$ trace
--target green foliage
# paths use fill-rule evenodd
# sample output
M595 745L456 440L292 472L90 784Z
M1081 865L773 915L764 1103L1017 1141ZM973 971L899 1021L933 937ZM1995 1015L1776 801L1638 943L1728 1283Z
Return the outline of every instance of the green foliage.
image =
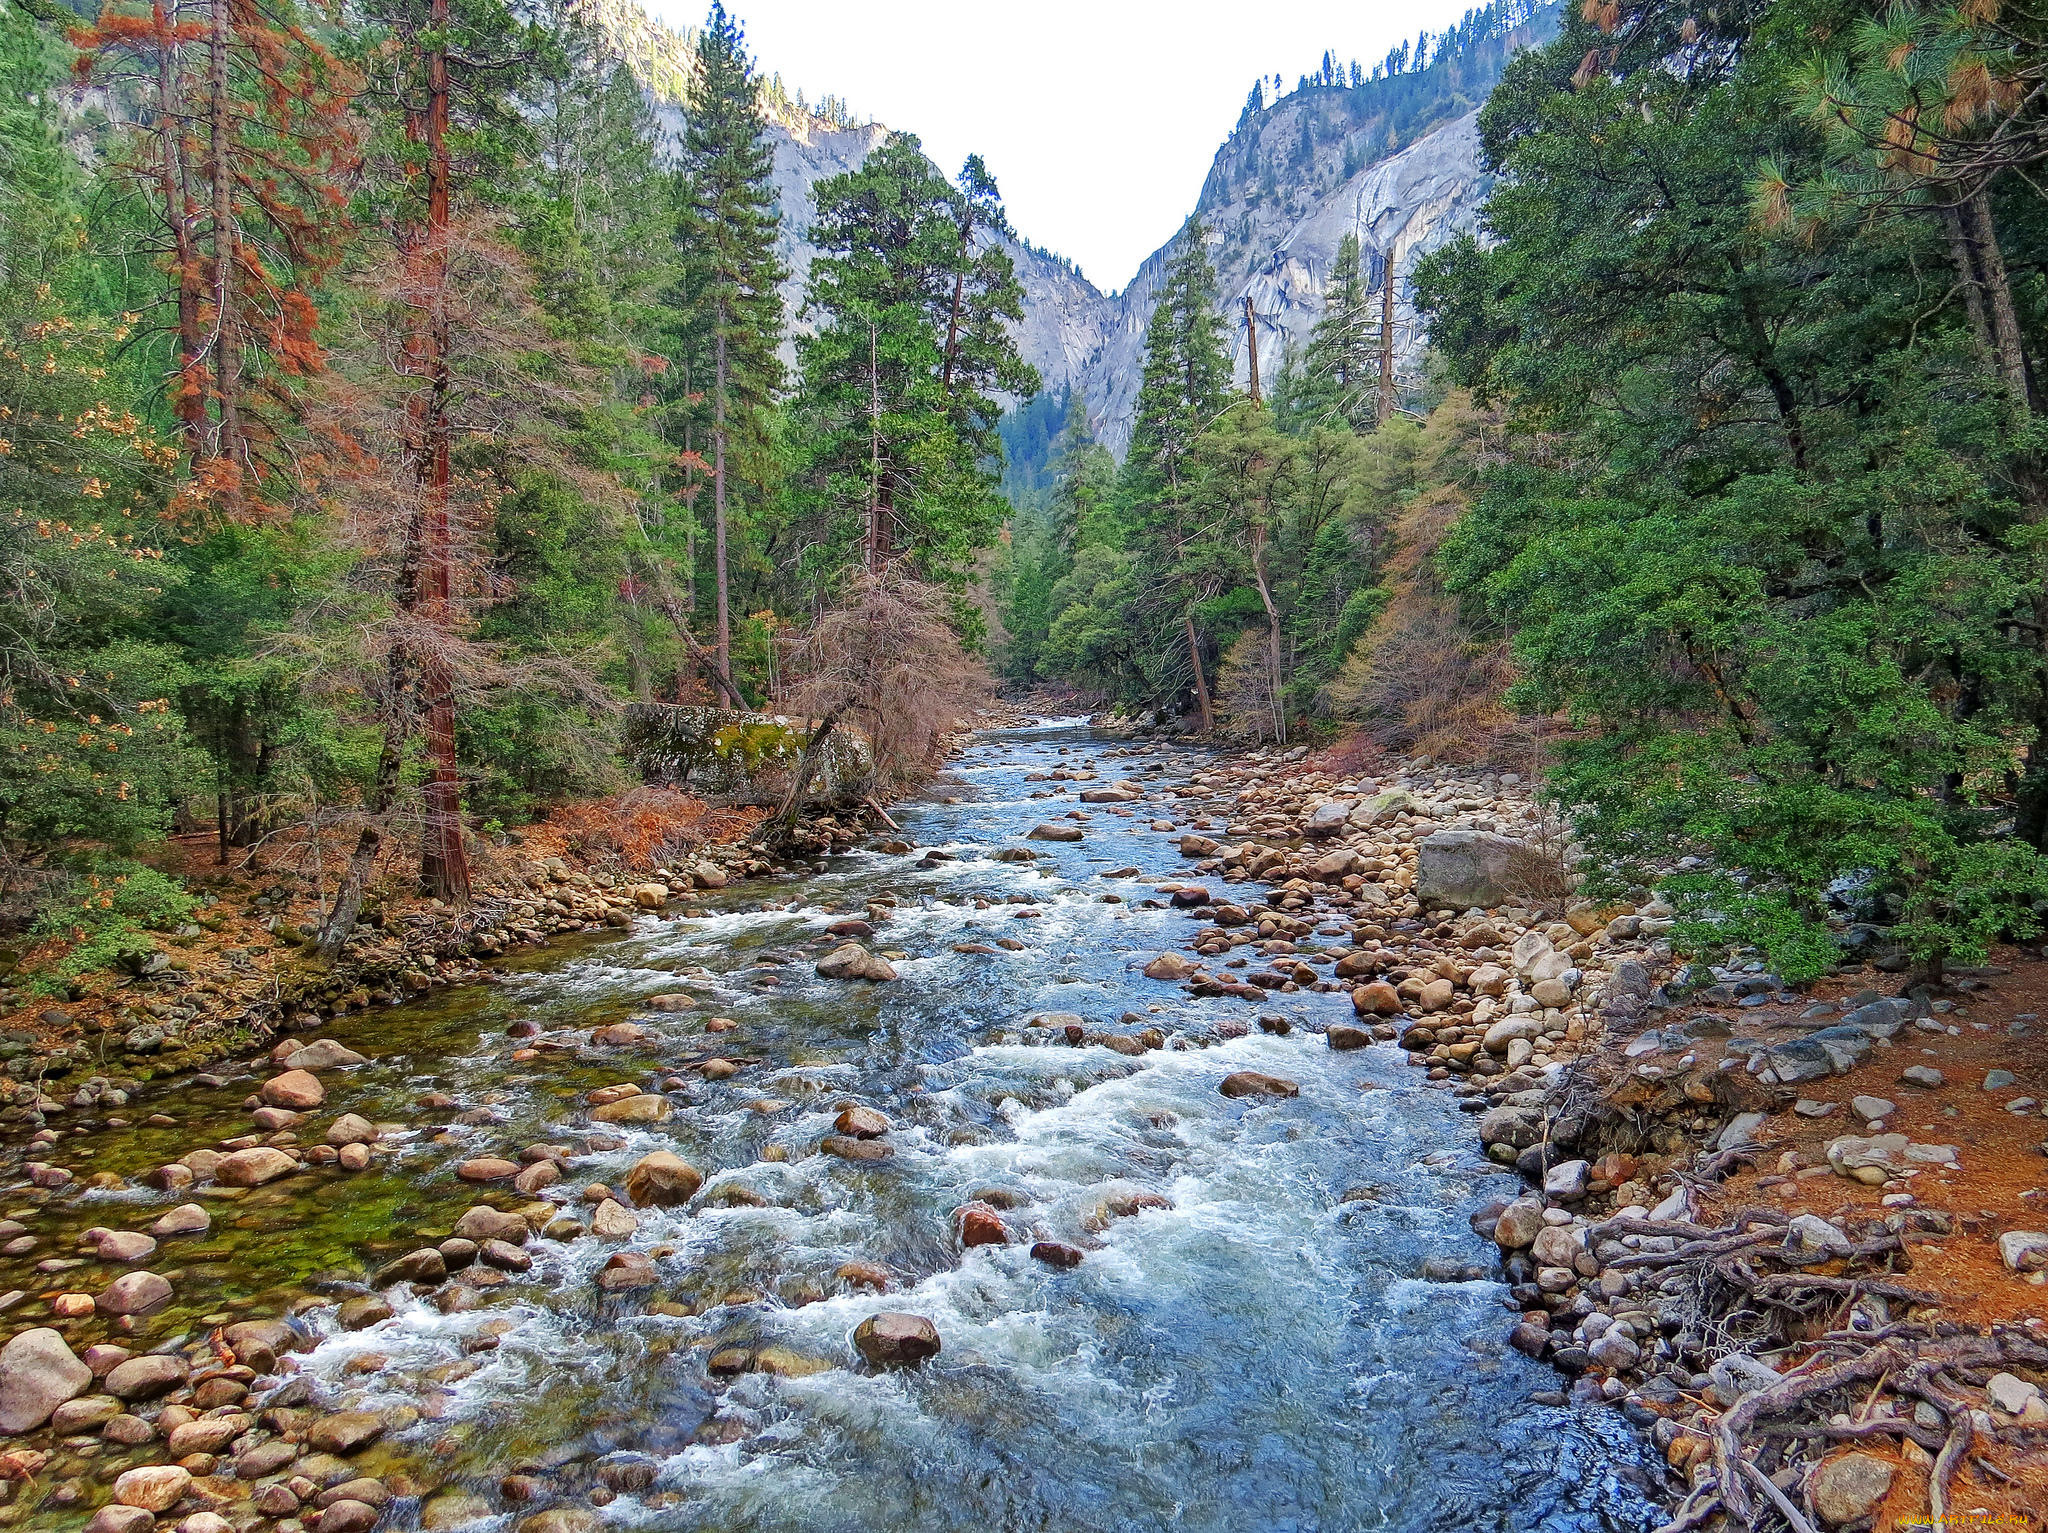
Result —
M1735 20L1700 40L1657 12L1602 74L1579 69L1598 35L1575 21L1555 46L1516 62L1482 117L1482 138L1502 180L1487 209L1493 245L1457 244L1425 261L1417 286L1460 376L1513 407L1511 449L1443 550L1450 586L1514 636L1524 706L1571 720L1551 789L1577 815L1587 847L1622 882L1658 878L1680 857L1705 858L1714 877L1685 883L1695 942L1758 942L1790 976L1824 968L1829 885L1853 875L1886 901L1908 946L1926 964L1978 954L1999 932L2030 933L2048 873L2033 835L2002 839L2028 812L2028 768L2042 753L2041 526L2027 434L2006 431L2006 403L1974 340L1938 223L1897 213L1853 229L1783 240L1753 217L1757 166L1818 175L1830 147L1781 107L1810 42L1787 5L1754 32Z
M794 491L814 570L845 565L863 545L871 568L903 555L927 577L958 583L976 552L992 542L1006 509L990 465L1000 459L998 392L1028 398L1039 387L1036 375L1019 357L1009 326L1021 318L1021 291L1002 245L979 237L1008 231L994 183L977 157L969 159L956 184L949 185L925 157L915 136L895 132L873 151L859 169L819 183L813 192L819 217L811 235L821 251L811 269L804 310L817 328L798 342L803 379L797 406L803 463Z
M50 979L74 979L97 970L121 968L137 973L155 946L148 933L169 931L188 920L199 904L176 881L154 869L134 862L108 861L72 877L61 892L48 899L29 930L33 939L61 938L72 944L56 966L41 978L45 992L60 988L51 984Z

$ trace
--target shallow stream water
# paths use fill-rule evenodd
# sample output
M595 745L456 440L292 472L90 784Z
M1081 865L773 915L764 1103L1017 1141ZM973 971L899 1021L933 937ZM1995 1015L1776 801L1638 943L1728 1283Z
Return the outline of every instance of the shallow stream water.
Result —
M998 1041L1032 1012L1067 1011L1112 1028L1127 1014L1191 1038L1259 1013L1240 999L1197 1000L1138 971L1190 929L1149 885L1187 872L1172 835L1146 829L1151 813L1092 808L1081 843L1032 843L1032 864L989 858L1076 802L1025 776L1056 766L1178 778L1189 758L1105 741L1070 722L982 736L954 768L959 801L899 811L911 857L864 851L708 898L703 917L646 917L631 932L527 954L495 985L347 1018L322 1030L372 1057L367 1067L329 1075L325 1117L346 1110L404 1129L368 1173L312 1172L216 1205L212 1233L155 1259L180 1288L172 1327L319 1289L343 1297L392 1256L441 1239L477 1194L452 1175L462 1159L554 1142L576 1151L561 1188L620 1184L643 1153L671 1148L708 1175L692 1209L642 1210L630 1246L656 1255L657 1288L608 1297L591 1280L617 1244L536 1239L533 1270L447 1315L421 1294L378 1327L342 1332L326 1307L305 1317L324 1339L301 1359L320 1402L422 1412L371 1460L478 1492L510 1523L553 1502L585 1505L605 1466L637 1462L654 1480L608 1501L604 1525L668 1530L1488 1530L1559 1533L1647 1529L1660 1519L1633 1486L1640 1447L1615 1415L1530 1404L1556 1377L1504 1347L1503 1289L1492 1280L1435 1280L1494 1255L1467 1227L1471 1208L1512 1184L1480 1157L1471 1122L1387 1047L1333 1054L1318 1031L1350 1010L1343 993L1274 995L1294 1030L1143 1054ZM106 1137L95 1166L130 1173L245 1126L248 1080L176 1091L181 1126ZM715 1053L744 1064L737 1076L673 1089L670 1122L615 1130L589 1123L582 1093L610 1082L669 1080L682 1062ZM813 971L828 925L882 894L900 902L870 945L903 954L894 983L825 982ZM944 1351L919 1371L874 1373L859 1362L850 1333L877 1309L910 1310L937 1323ZM869 1166L813 1152L847 1102L887 1114L892 1158ZM66 1224L141 1228L169 1196L91 1193L63 1212ZM994 1190L1017 1242L960 1251L952 1211ZM1298 1081L1298 1099L1229 1101L1217 1082L1247 1068ZM629 1017L651 1029L652 1046L598 1050L587 1030ZM1028 1242L1047 1237L1087 1249L1070 1272L1033 1261ZM461 1127L417 1104L437 1091L498 1120ZM890 1269L886 1296L855 1288L834 1274L853 1260ZM1114 1218L1105 1204L1129 1192L1158 1193L1172 1206ZM642 999L683 987L701 1001L692 1012L648 1014ZM712 1373L769 1346L781 1372ZM516 1470L539 1499L510 1506L498 1486ZM956 953L1006 937L1024 950ZM707 1038L712 1015L739 1027Z

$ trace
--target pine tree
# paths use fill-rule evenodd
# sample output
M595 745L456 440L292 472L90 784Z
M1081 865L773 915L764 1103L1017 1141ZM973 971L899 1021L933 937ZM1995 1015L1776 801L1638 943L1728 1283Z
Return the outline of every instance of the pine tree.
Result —
M1019 356L1009 326L1021 318L1021 291L1007 252L982 234L1003 228L995 187L977 158L969 160L958 187L948 184L924 156L915 136L892 133L856 171L821 182L814 192L819 219L811 234L821 253L812 266L805 309L822 323L799 343L811 497L830 523L818 536L843 547L854 525L860 528L863 562L874 573L905 555L929 578L957 578L973 553L994 537L1006 510L989 465L1000 457L998 392L1027 398L1039 388L1036 374Z
M1217 590L1217 582L1190 557L1196 531L1189 522L1189 478L1196 445L1230 401L1230 371L1222 341L1223 327L1216 311L1216 277L1206 251L1207 232L1198 217L1188 220L1147 328L1144 370L1125 471L1125 493L1140 515L1140 559L1146 574L1137 599L1138 625L1152 630L1177 626L1183 635L1203 730L1213 725L1213 712L1194 607ZM1162 636L1153 649L1165 653L1169 644Z
M1324 312L1313 329L1303 356L1301 390L1290 413L1308 425L1347 425L1355 431L1368 431L1376 421L1379 362L1379 321L1363 276L1360 240L1348 231L1341 239L1326 291Z
M731 666L730 469L737 438L758 496L764 475L766 416L783 380L777 351L784 321L778 285L785 275L773 253L780 220L753 62L745 51L743 30L715 0L697 44L698 67L682 154L683 211L679 232L685 260L684 295L710 353L710 419L715 605L715 665L722 691L734 695Z
M1223 348L1223 325L1217 313L1216 276L1206 250L1207 232L1197 216L1186 223L1148 324L1141 389L1136 405L1128 467L1139 493L1177 493L1194 440L1222 410L1230 398L1230 367Z
M283 442L293 381L319 370L313 290L340 257L346 232L341 187L358 164L351 100L360 82L308 31L291 0L171 0L142 15L106 11L94 25L74 32L79 80L106 87L108 105L133 111L109 168L148 209L147 249L159 257L173 290L175 334L169 393L193 475L183 502L188 510L250 515L262 480L295 467L293 450Z

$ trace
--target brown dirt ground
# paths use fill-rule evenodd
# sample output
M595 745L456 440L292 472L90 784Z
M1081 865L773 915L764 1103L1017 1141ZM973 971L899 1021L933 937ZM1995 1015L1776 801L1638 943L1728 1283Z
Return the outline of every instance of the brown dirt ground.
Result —
M213 983L247 995L301 957L297 942L263 928L273 914L304 930L319 920L322 893L346 864L352 836L338 830L324 839L317 856L306 837L251 849L231 849L227 865L221 865L212 833L176 837L150 851L145 860L216 902L202 912L199 937L156 937L201 992ZM760 819L760 810L722 808L673 790L644 788L558 807L541 821L514 829L504 845L477 844L473 873L482 894L516 870L558 856L578 871L636 872L698 848L743 840ZM0 1028L33 1032L49 1046L93 1038L116 1021L128 998L121 975L99 972L85 977L86 996L74 1002L30 997L0 1016ZM389 912L397 917L433 908L410 884L416 849L395 841L372 882ZM52 938L22 951L23 974L53 966L68 950L70 943ZM230 970L224 958L231 951L252 956L256 972ZM257 895L282 887L288 901L257 907ZM69 1021L55 1026L42 1018L54 1010Z
M1800 1084L1800 1095L1841 1104L1835 1114L1814 1121L1785 1111L1769 1117L1756 1137L1768 1148L1754 1167L1729 1178L1720 1191L1725 1211L1758 1206L1837 1217L1883 1217L1883 1197L1902 1186L1868 1187L1827 1171L1826 1145L1837 1136L1869 1132L1848 1108L1852 1095L1875 1096L1897 1104L1884 1129L1907 1133L1914 1141L1957 1146L1961 1170L1926 1168L1907 1185L1920 1207L1947 1211L1956 1231L1946 1238L1910 1237L1911 1285L1941 1295L1944 1318L1978 1326L2033 1323L2048 1331L2048 1288L2011 1273L2001 1263L1996 1241L2004 1230L2048 1230L2048 1118L2048 977L2048 963L2032 952L2006 948L1983 971L1963 971L1957 1011L1939 1019L1960 1029L1954 1037L1906 1029L1891 1049L1877 1049L1849 1075ZM2013 1480L2002 1486L1972 1464L1956 1477L1953 1529L2048 1528L2048 1430L2040 1430L2021 1449L1978 1438L1978 1455ZM1905 1453L1883 1447L1881 1438L1857 1446L1893 1458L1901 1468L1876 1533L1926 1524L1928 1474ZM1900 978L1868 973L1825 982L1811 999L1839 1000L1869 988L1896 994ZM1912 1064L1931 1064L1944 1074L1944 1085L1930 1090L1902 1083L1901 1070ZM1796 1019L1802 1006L1734 1013L1743 1022ZM1987 1092L1981 1084L1992 1069L2011 1070L2017 1083ZM1789 1152L1808 1173L1781 1180L1780 1157ZM2026 1096L2041 1104L2023 1115L2005 1110L2004 1104ZM2009 1029L2032 1013L2022 1036ZM1784 1028L1784 1038L1809 1030Z

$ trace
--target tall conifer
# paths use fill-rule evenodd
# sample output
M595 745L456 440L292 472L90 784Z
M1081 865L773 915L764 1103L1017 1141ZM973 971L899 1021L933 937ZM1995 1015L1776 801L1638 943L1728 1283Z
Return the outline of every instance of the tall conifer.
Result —
M682 152L683 211L680 231L686 265L683 290L710 352L715 661L725 691L731 691L730 526L733 457L753 465L753 489L760 490L766 413L783 381L777 350L784 320L778 285L785 275L773 252L780 219L772 181L773 161L759 107L759 85L741 28L715 0L696 46L698 69Z

